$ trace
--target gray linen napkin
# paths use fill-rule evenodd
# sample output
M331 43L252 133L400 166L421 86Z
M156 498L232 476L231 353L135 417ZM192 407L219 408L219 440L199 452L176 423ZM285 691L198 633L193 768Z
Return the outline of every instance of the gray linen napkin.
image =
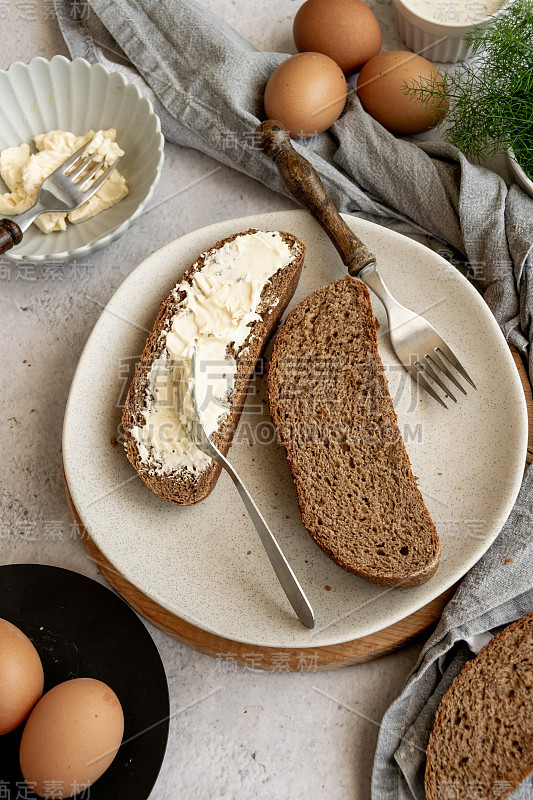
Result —
M416 144L390 135L363 111L353 91L342 116L329 132L296 146L314 165L339 209L405 232L430 234L450 244L464 261L508 340L531 358L533 290L529 273L533 235L533 201L516 186L510 188L494 173L469 163L454 147L441 143ZM258 151L254 130L263 116L262 97L267 78L286 55L259 52L220 20L191 0L92 0L83 4L55 0L58 17L70 53L121 71L153 101L167 139L199 150L285 194L275 166ZM465 640L509 623L533 609L533 537L528 533L533 519L533 471L527 471L517 502L497 541L463 581L425 647L405 689L384 716L376 752L372 789L374 800L423 799L424 750L440 698L471 654ZM524 784L512 797L531 797L531 785ZM486 797L496 797L493 787L486 787Z

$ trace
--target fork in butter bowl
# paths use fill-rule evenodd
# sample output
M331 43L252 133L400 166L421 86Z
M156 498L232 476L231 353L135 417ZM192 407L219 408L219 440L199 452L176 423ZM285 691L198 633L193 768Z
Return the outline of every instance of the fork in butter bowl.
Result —
M27 143L4 149L0 154L0 175L10 191L0 195L0 214L12 215L21 213L32 207L37 198L39 189L45 178L84 145L88 145L86 149L86 156L92 155L94 162L107 169L125 154L116 141L116 130L111 128L107 130L91 131L81 136L60 129L35 136L34 141L37 152L32 154ZM92 197L75 209L67 212L53 212L43 213L35 219L35 223L43 233L66 230L67 220L72 223L83 222L116 204L129 193L125 178L115 169Z
M122 155L108 167L103 160L96 159L91 149L93 142L92 138L87 144L83 143L70 157L60 163L44 180L37 190L36 199L30 207L11 218L0 219L0 254L21 243L24 231L41 215L46 212L59 212L65 214L79 208L92 198L105 183L121 161Z

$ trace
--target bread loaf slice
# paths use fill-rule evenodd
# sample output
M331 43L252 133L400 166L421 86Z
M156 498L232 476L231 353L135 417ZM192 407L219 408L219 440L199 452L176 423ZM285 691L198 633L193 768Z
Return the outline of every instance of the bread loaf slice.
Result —
M126 400L122 418L125 449L130 462L148 487L159 496L174 503L188 505L200 502L213 490L222 468L199 452L191 442L179 441L175 451L173 437L163 445L158 437L163 428L152 422L160 417L153 417L161 377L171 385L165 389L170 400L170 409L164 408L166 430L175 431L174 424L186 403L192 408L187 388L190 377L190 350L181 365L171 355L170 338L178 323L195 315L193 304L187 294L200 285L207 297L216 290L218 295L213 302L213 320L219 307L245 320L235 301L235 293L244 291L242 279L238 277L232 290L231 276L243 269L248 272L246 286L255 302L254 319L245 326L246 339L242 343L229 342L223 353L223 367L219 362L217 378L226 378L226 359L236 370L224 406L220 405L219 424L211 434L212 440L224 455L228 452L243 408L249 383L261 354L277 326L297 286L303 266L305 245L294 236L286 232L251 229L219 241L199 256L195 263L185 272L161 306L137 367ZM286 259L265 283L255 279L258 262L243 264L243 259L253 261L247 248L251 244L261 248L261 258ZM203 308L195 316L195 325L210 325ZM216 345L217 337L204 330L204 341ZM177 463L188 457L191 452L194 464ZM218 274L220 285L213 290L212 285ZM274 256L270 254L269 249L283 251ZM218 261L225 264L224 270L218 268ZM227 299L220 300L226 289ZM184 445L187 454L180 455Z
M505 798L533 771L533 611L506 628L489 642L472 661L468 662L441 700L435 719L427 750L425 785L428 800L451 797Z
M398 426L383 367L378 351L375 323L367 287L362 282L348 276L312 293L291 312L277 336L268 372L268 399L271 415L286 453L296 488L302 521L315 541L329 557L346 570L375 583L390 586L415 586L428 580L437 569L440 553L438 535L418 489Z

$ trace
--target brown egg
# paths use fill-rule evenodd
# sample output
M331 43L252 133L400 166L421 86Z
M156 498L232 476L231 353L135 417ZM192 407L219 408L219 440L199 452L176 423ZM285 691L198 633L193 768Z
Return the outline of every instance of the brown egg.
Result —
M282 122L290 131L292 138L307 137L324 131L332 125L340 115L345 105L347 87L343 72L333 60L320 53L306 52L289 57L272 73L265 89L264 104L267 117Z
M59 684L46 693L34 708L24 728L20 748L20 765L24 778L39 796L50 798L67 798L95 782L111 764L119 748L124 733L124 719L121 705L115 693L103 681L87 678L79 678Z
M405 83L411 84L414 79L436 76L442 82L442 77L437 69L428 61L422 57L411 52L399 51L390 51L376 55L365 64L358 77L357 92L362 104L366 111L392 133L404 135L422 133L434 127L446 115L447 105L441 101L425 104L405 93Z
M360 0L308 0L299 9L293 22L293 36L298 51L315 51L327 55L335 61L345 73L353 72L361 68L363 64L380 51L382 42L381 30L377 19L371 9Z
M8 621L0 619L0 735L5 734L17 728L26 718L41 696L43 691L44 679L42 664L39 656L30 639L19 629Z

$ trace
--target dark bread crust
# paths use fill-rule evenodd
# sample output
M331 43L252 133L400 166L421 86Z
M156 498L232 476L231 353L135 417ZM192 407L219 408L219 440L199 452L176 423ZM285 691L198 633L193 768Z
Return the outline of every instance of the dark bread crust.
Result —
M495 636L462 670L444 695L438 708L428 746L425 776L425 787L428 800L435 800L446 795L446 786L451 784L453 797L507 797L533 770L533 612L530 612Z
M153 361L161 355L165 348L165 333L169 328L180 301L171 293L162 303L140 359L127 395L122 417L126 453L130 462L146 485L157 495L171 502L182 505L192 505L204 500L214 488L221 472L221 466L214 462L197 476L185 469L160 475L152 472L140 457L136 443L131 434L131 428L145 424L143 414L149 373ZM263 289L259 311L261 318L250 326L250 334L238 353L232 352L237 361L237 370L234 381L230 411L218 431L212 435L212 440L225 456L231 445L243 409L249 383L254 373L256 365L281 318L297 287L303 266L305 251L305 245L290 233L280 231L281 236L295 254L294 260L275 274ZM200 255L195 263L178 279L177 284L186 281L190 283L194 274L201 270L209 253L246 234L258 231L252 228L221 240Z
M440 545L437 532L418 488L399 429L384 370L378 351L375 323L368 291L362 282L348 276L314 292L291 312L277 336L268 373L268 399L271 415L285 450L297 492L302 521L315 541L328 556L346 570L377 584L406 587L423 584L436 572L440 555Z

